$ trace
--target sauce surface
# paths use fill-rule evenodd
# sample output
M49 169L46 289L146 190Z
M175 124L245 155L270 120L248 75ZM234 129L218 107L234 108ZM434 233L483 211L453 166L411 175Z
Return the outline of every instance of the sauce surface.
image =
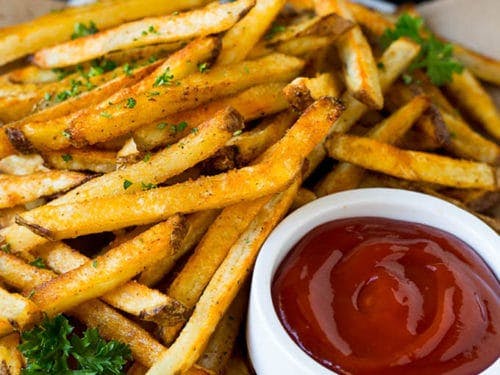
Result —
M500 354L500 286L494 275L471 248L453 235L425 225L383 218L364 217L336 220L316 227L298 242L279 266L272 284L272 296L275 309L281 322L292 339L308 354L324 366L341 374L477 374L493 363Z

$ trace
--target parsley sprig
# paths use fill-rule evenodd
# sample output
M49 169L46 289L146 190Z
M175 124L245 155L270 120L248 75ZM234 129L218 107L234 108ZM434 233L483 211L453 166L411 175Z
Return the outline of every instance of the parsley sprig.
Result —
M87 329L81 337L74 333L74 329L69 322L62 314L52 319L46 319L38 326L22 334L22 344L18 347L27 360L26 367L21 374L26 375L57 374L74 375L78 374L93 375L108 374L117 375L122 373L122 368L131 357L131 352L127 345L114 340L107 342L99 336L97 329Z
M83 23L79 22L74 25L74 31L70 38L74 40L78 38L90 35L97 33L99 31L96 25L93 21L90 21L88 25L88 26Z
M381 38L381 44L385 48L394 41L402 37L407 37L420 44L421 50L414 62L408 67L410 72L420 68L424 69L433 84L440 86L452 81L452 73L461 73L464 67L453 58L453 46L449 43L445 43L437 39L424 24L423 19L419 17L413 17L405 12L398 18L394 29L386 29Z

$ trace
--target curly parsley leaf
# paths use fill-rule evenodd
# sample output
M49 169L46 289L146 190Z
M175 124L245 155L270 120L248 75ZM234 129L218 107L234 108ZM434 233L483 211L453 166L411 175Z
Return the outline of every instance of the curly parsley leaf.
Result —
M407 37L420 44L421 50L414 62L410 65L409 70L411 72L416 69L423 68L433 84L440 86L445 84L451 82L453 73L461 73L464 67L453 58L453 47L450 43L445 43L437 39L424 25L422 18L418 17L413 17L405 12L398 18L394 29L386 29L381 38L381 43L384 48L388 47L392 42L402 37Z
M159 76L156 79L153 85L153 87L171 85L174 78L173 74L170 73L170 69L171 68L167 67L164 72Z
M23 375L60 374L75 375L88 375L121 374L123 367L132 356L128 346L117 341L111 341L107 342L99 336L97 329L87 329L81 337L75 334L69 322L62 314L52 319L46 319L38 326L22 334L22 342L19 347L27 362L26 367L23 371Z
M77 22L74 26L74 31L70 38L74 40L78 38L90 35L97 33L99 31L97 27L93 21L90 21L88 25L88 26L83 23Z

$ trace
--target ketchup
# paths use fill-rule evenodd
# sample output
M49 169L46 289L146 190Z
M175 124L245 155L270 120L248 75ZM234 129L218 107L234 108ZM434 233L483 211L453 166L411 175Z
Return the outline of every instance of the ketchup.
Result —
M281 322L292 339L309 355L324 366L341 374L477 374L491 365L500 356L500 286L496 278L480 258L467 244L450 234L429 226L384 218L363 217L332 221L315 228L298 242L279 266L272 284L272 295L275 309Z

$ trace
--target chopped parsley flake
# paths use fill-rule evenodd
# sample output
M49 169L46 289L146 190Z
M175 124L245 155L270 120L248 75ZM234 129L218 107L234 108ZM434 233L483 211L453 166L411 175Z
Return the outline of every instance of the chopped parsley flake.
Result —
M45 264L43 259L39 257L34 260L35 261L30 262L30 265L34 266L38 268L44 269L47 268Z
M238 130L236 130L233 134L233 136L238 136L238 135L242 134L242 130L240 129Z
M130 181L125 179L123 183L123 186L124 190L127 190L133 183Z
M273 38L276 35L280 33L285 31L286 27L285 26L273 23L273 24L267 33L264 37L264 39L269 40Z
M4 252L5 253L11 253L11 247L9 243L6 243L0 246L0 251Z
M61 134L62 134L62 136L68 139L72 138L71 137L71 134L69 130L67 129L65 130L63 130Z
M143 160L144 162L148 162L151 158L151 156L152 156L150 152L147 152L144 157Z
M136 104L136 100L133 98L128 98L126 103L126 107L129 108L134 108Z
M66 162L69 162L73 160L72 155L70 154L65 154L61 155L62 160Z
M141 182L141 187L143 191L146 191L157 188L157 184L151 183L147 183Z
M90 21L88 25L88 26L83 23L77 22L74 26L74 31L70 38L73 40L82 37L83 37L97 33L99 31L97 27L93 21Z
M171 85L174 78L174 76L170 73L170 69L171 68L167 67L164 72L164 73L157 77L153 85L153 87L164 86Z
M108 119L112 118L112 115L110 113L106 112L102 112L101 111L100 116Z
M208 71L209 70L208 63L206 62L202 62L204 63L199 63L197 64L198 70L202 73L204 73Z

